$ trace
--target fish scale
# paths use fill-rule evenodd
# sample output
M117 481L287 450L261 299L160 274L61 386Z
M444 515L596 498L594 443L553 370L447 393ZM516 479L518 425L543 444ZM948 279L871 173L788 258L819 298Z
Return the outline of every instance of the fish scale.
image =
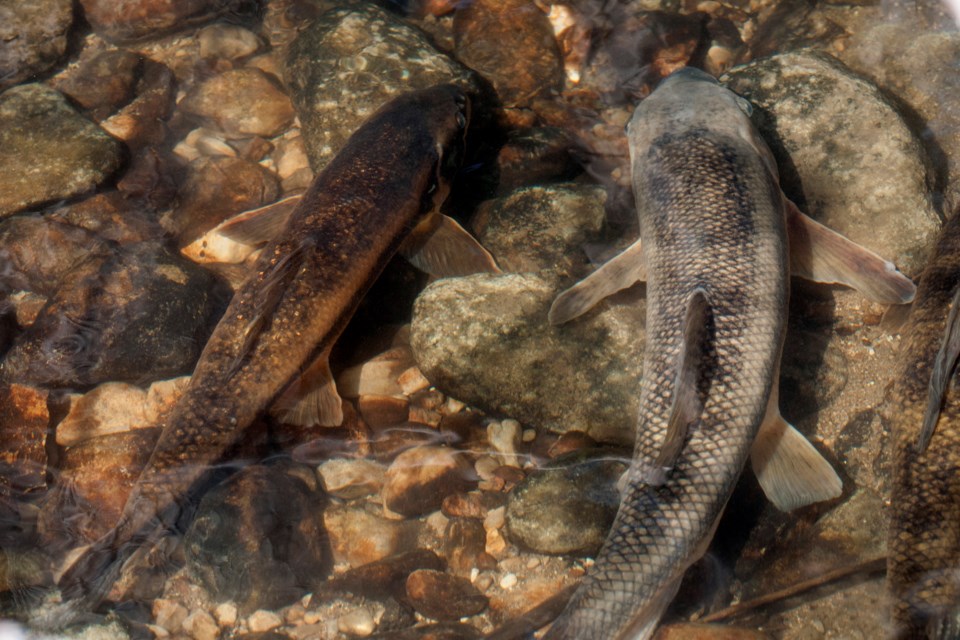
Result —
M905 360L885 405L885 415L891 424L893 450L891 512L888 545L888 586L893 602L894 636L899 639L956 638L960 635L960 578L956 575L960 561L960 402L955 395L956 371L947 372L955 387L948 391L934 432L924 450L918 452L921 428L927 405L931 375L946 331L951 304L960 289L960 218L954 216L945 225L930 262L922 274L901 350Z
M728 99L717 86L704 83L692 100L703 106L702 111L683 110L671 92L654 93L641 104L629 127L634 184L647 274L647 336L634 457L617 517L592 569L546 638L600 638L649 637L687 567L702 554L746 461L755 436L763 420L775 377L784 334L788 288L785 215L777 180L754 147L736 135L710 124L711 102ZM664 442L674 397L678 358L683 344L685 311L690 295L699 288L706 292L714 327L702 361L703 408L664 484L650 485L644 470L654 464Z

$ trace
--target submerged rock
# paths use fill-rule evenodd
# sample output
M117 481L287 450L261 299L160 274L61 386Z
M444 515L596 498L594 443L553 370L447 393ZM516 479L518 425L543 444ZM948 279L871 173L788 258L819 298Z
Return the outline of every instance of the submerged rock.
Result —
M68 33L74 21L72 0L45 0L36 2L6 2L0 5L0 91L27 79L44 73L53 67L65 54L68 43Z
M89 116L96 121L101 121L121 106L132 100L137 83L137 76L142 72L143 58L139 55L130 51L111 49L88 54L89 48L84 50L76 67L70 67L51 81L52 86L69 97Z
M533 0L477 0L462 7L455 13L453 25L456 56L465 64L490 81L504 106L526 106L534 99L560 90L563 86L563 72L559 49L548 19Z
M155 244L145 243L121 248L105 259L88 263L65 278L33 324L19 335L0 366L2 378L47 386L87 386L109 381L124 381L142 383L187 373L192 369L208 336L224 307L226 291L209 272Z
M121 145L93 123L76 112L58 91L36 84L13 87L0 95L0 181L5 187L0 193L0 217L53 200L75 196L91 190L111 176L121 165Z
M487 598L466 579L435 570L421 569L410 574L406 582L406 590L410 603L418 613L436 620L454 621L460 618L477 614L487 607Z
M411 345L422 371L435 386L458 399L485 410L510 416L523 423L559 432L578 429L601 441L632 442L644 345L645 303L633 290L615 296L579 320L557 327L547 323L547 310L560 289L544 277L531 274L483 275L439 280L426 288L416 301L411 328Z
M474 87L471 73L457 62L436 50L425 34L372 4L328 11L312 23L289 47L285 77L302 124L305 143L313 169L319 171L338 153L350 135L383 104L402 93L439 84L452 82L470 89Z
M875 86L826 54L803 51L772 56L734 69L727 75L728 86L756 106L754 118L778 162L783 190L806 212L822 223L895 262L909 274L920 270L941 221L931 198L934 182L925 152L898 111Z
M249 14L258 8L259 0L130 0L120 3L113 0L79 0L86 18L97 33L109 40L121 42L159 36L171 31L180 30L210 21L219 16L231 14L238 15Z
M577 453L556 461L556 466L532 474L511 492L506 507L506 524L508 538L513 542L533 551L550 554L593 555L598 551L615 516L620 503L620 494L616 483L628 467L629 459L625 452L619 455L612 451L595 450L590 453Z
M257 135L270 138L281 133L292 123L295 114L290 100L267 74L256 68L242 68L224 72L196 85L179 104L180 108L230 136L239 137Z
M218 601L232 600L238 603L242 612L276 608L290 603L318 585L325 577L331 560L327 551L323 527L323 497L282 465L265 466L258 465L246 468L205 495L184 541L189 569Z
M0 385L0 496L17 495L44 488L46 484L47 458L46 443L50 417L47 405L48 392L18 384Z
M396 513L411 516L415 516L439 509L444 498L453 493L466 490L472 483L472 469L462 453L447 447L426 445L407 450L396 457L386 472L383 490L383 500L386 508Z

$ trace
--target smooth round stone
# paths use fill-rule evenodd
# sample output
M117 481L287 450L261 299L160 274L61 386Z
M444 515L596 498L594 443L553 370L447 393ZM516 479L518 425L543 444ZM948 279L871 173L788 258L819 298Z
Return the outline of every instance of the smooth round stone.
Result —
M241 16L249 14L258 9L259 1L239 0L125 0L121 2L114 0L80 0L85 18L97 33L109 40L117 42L126 42L146 38L153 38L170 32L184 29L212 20L221 15Z
M73 197L91 190L115 173L121 163L121 145L92 122L75 111L59 92L37 83L12 87L0 95L0 182L4 187L0 192L0 217L50 201Z
M561 466L534 473L516 487L509 496L505 513L507 537L516 544L539 553L589 556L597 552L606 536L620 503L620 495L616 485L629 463L594 453L595 457L587 455L575 455L557 463Z
M365 608L358 608L338 618L337 623L339 631L354 636L365 637L371 634L376 629L376 624L370 611Z
M355 460L349 459L333 459L321 464L317 470L323 489L329 494L342 499L353 499L376 493L382 488L385 474L385 467L373 461L362 459Z
M220 58L228 60L234 60L251 55L258 51L261 46L260 39L252 32L240 26L221 23L215 23L200 30L197 35L200 48L200 57L205 58Z
M290 126L295 115L290 99L264 72L256 68L242 68L227 71L198 84L179 103L180 109L199 118L209 125L222 131L229 136L240 137L255 135L269 138L281 133Z
M462 453L447 447L427 445L408 450L396 457L387 471L383 492L384 506L393 512L410 516L417 516L438 509L446 496L467 489L471 485L472 468Z

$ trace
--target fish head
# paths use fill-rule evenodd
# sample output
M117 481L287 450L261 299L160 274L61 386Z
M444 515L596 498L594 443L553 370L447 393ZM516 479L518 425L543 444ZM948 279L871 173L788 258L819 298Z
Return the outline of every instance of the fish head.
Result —
M752 121L753 107L750 102L727 88L711 75L693 67L684 67L671 74L637 107L627 126L631 162L636 166L635 154L653 146L666 134L678 134L695 130L707 135L740 141L761 158L774 179L778 179L777 165L770 150Z
M424 121L434 142L435 164L431 173L431 183L425 193L422 211L426 213L438 210L446 199L453 181L459 169L464 155L467 130L470 122L471 108L469 98L463 89L453 85L440 85L417 93L417 99L422 105Z

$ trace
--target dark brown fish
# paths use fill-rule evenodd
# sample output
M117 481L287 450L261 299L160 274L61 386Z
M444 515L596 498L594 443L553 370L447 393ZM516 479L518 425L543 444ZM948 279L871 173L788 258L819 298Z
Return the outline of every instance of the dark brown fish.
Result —
M901 639L960 639L960 398L956 396L957 364L960 344L960 218L956 215L945 224L933 254L920 279L917 293L904 334L902 369L888 399L885 413L891 425L893 449L893 482L888 549L888 588L891 596L894 637Z
M213 465L228 457L254 419L270 405L286 422L339 424L343 415L327 361L329 350L373 282L405 240L415 240L419 264L429 266L447 262L462 270L496 269L489 255L452 222L438 215L460 161L470 103L460 89L448 85L406 94L388 103L355 132L341 152L315 180L278 235L264 249L249 279L241 286L205 348L184 396L165 421L163 433L115 528L91 546L64 574L59 582L63 598L79 608L96 607L120 573L123 562L139 547L154 542L158 533L174 526L186 502L203 486Z

